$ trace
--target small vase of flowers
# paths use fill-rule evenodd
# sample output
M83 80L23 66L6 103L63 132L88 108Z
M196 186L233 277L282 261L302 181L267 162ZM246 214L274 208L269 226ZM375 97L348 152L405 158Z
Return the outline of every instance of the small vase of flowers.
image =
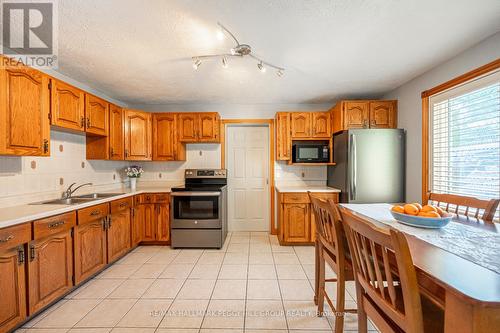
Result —
M141 166L130 166L124 169L130 181L130 187L132 191L135 191L137 186L137 179L140 178L144 171Z

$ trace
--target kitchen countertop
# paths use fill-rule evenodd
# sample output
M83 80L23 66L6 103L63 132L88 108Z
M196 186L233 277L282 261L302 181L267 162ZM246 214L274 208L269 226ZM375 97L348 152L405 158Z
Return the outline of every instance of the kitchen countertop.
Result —
M276 190L281 193L301 193L301 192L305 193L309 191L312 192L339 193L342 192L338 189L326 186L312 185L292 185L280 184L276 184L275 187Z
M120 195L91 201L85 203L70 205L34 204L28 204L10 207L0 208L0 229L6 227L20 224L40 219L65 213L92 206L121 199L132 196L145 193L170 193L173 186L139 186L136 191L131 191L130 188L123 188L106 191L100 191L97 193L121 193Z

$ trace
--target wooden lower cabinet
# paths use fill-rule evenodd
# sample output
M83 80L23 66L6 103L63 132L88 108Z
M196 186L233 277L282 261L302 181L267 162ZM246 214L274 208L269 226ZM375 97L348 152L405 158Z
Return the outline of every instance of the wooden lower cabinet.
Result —
M310 244L315 241L316 227L315 221L308 194L304 192L298 193L278 193L278 237L281 245L306 244ZM313 195L326 200L331 199L338 203L338 193L324 192L318 192Z
M168 194L163 193L159 194L149 194L136 196L135 200L134 225L136 241L140 238L142 242L166 242L170 241L170 205L169 207L170 197Z
M73 286L73 246L71 230L67 230L40 240L36 240L30 244L29 249L28 274L29 296L29 311L30 315L36 312L60 297L70 290Z
M27 316L26 289L26 280L25 269L26 265L25 244L31 239L31 226L28 224L6 228L0 230L0 329L0 333L8 332L25 320Z
M107 223L107 257L108 263L110 263L121 257L129 251L131 247L131 213L132 199L129 198L121 200L112 203L111 214Z
M136 205L132 210L132 218L131 235L131 239L132 247L136 247L143 240L144 236L144 209L145 209L144 205Z
M106 234L104 230L104 220L95 220L79 226L75 228L74 240L75 242L75 283L80 283L100 270L106 265Z

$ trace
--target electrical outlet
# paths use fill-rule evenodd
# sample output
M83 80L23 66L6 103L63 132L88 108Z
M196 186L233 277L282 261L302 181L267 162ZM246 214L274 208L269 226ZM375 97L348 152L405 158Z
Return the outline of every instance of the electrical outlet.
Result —
M302 172L301 175L302 178L305 178L305 172Z

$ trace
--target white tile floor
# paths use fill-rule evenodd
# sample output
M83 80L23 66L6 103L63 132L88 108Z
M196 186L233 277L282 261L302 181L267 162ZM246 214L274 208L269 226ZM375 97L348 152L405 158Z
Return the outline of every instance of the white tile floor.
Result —
M98 333L105 332L210 333L286 333L331 332L335 318L331 315L321 318L315 315L316 308L313 302L314 274L314 247L283 247L279 245L276 237L261 233L245 233L239 232L230 234L224 248L220 250L173 250L168 247L139 247L113 265L19 329L17 332L75 332ZM345 331L357 331L356 315L346 314ZM346 296L348 307L355 307L353 284L348 284ZM329 284L330 295L335 295L335 284Z

